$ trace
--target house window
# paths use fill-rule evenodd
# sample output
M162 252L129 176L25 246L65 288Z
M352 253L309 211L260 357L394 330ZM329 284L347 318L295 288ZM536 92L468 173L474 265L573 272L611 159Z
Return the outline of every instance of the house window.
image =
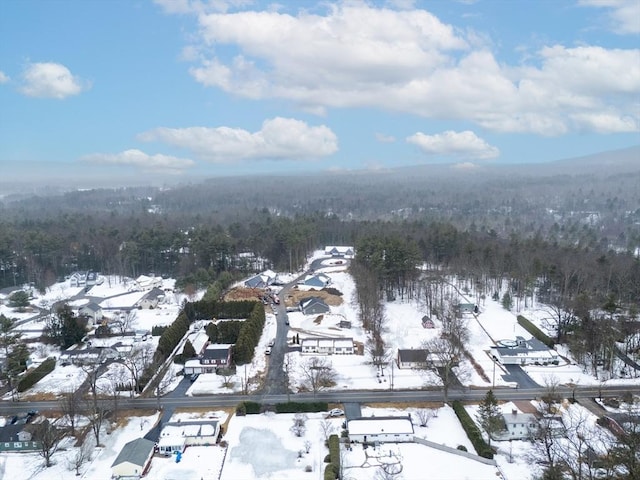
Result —
M20 448L22 447L22 443L20 442L14 442L14 447L16 448Z
M226 362L225 358L224 360L223 358L221 361L221 364L225 364Z
M5 443L4 446L8 448L9 446L10 448L10 443Z

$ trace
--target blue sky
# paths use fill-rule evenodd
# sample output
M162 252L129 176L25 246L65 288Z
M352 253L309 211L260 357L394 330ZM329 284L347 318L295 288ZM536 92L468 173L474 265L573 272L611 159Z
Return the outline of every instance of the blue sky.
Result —
M490 163L532 163L579 156L640 144L640 0L515 0L413 1L409 0L322 2L304 1L265 2L246 0L10 0L0 2L0 161L5 179L29 174L51 179L72 178L169 176L183 178L259 173L289 173L381 168L445 162L467 170Z

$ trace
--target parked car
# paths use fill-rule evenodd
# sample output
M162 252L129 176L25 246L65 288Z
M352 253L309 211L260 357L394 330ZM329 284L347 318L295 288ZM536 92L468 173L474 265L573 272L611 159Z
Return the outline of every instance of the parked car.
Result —
M271 353L271 347L267 347L265 351L265 353L266 355L270 355Z
M336 408L329 411L329 416L334 417L339 417L344 415L344 411L341 409Z

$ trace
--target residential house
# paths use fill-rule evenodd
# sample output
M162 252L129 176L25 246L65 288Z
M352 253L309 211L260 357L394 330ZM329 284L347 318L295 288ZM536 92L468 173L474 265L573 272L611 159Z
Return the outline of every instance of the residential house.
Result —
M310 287L320 289L327 287L331 282L331 278L323 273L321 273L314 275L309 275L301 282L303 286Z
M399 349L397 356L397 364L400 369L412 368L443 367L446 360L445 355L441 355L440 352L431 352L426 349Z
M122 478L132 479L136 478L140 478L145 474L149 467L155 451L155 442L144 438L139 438L125 444L111 467L112 477L117 479Z
M378 443L412 442L414 437L414 428L410 416L403 417L371 417L359 418L347 421L347 428L350 441L360 443Z
M306 338L301 340L301 353L306 354L339 355L347 355L354 354L354 344L352 338Z
M545 344L534 338L526 340L522 337L518 336L515 341L502 341L498 342L498 346L492 348L491 353L503 364L528 365L535 364L546 365L559 363L559 356L556 351L548 348Z
M509 413L503 414L503 419L507 430L496 435L500 440L520 440L529 439L535 432L538 427L538 422L535 416L532 414L519 413L516 409Z
M206 373L215 373L218 368L227 368L231 366L232 362L232 349L233 345L229 344L210 344L205 349L203 353L196 359L192 359L185 362L184 373L186 375Z
M141 275L135 280L135 285L138 289L143 291L150 290L157 288L161 288L163 282L161 277Z
M170 422L162 429L158 443L158 452L165 455L170 455L176 452L183 452L187 446L198 445L205 446L216 445L220 431L220 427L218 421L201 421L185 422L182 421L178 422Z
M329 255L333 257L353 258L355 254L355 248L352 246L325 246L325 255Z
M266 288L271 285L276 281L277 274L271 270L267 270L262 273L252 277L244 282L244 285L248 288Z
M106 347L92 347L81 349L68 349L61 353L59 359L63 362L69 362L73 364L98 363L101 363L105 361L117 359L121 357L121 352L112 346Z
M23 452L28 451L38 451L41 447L41 442L33 438L28 426L28 425L23 422L18 422L20 423L5 425L4 427L0 427L0 452L11 451Z
M165 296L166 295L165 291L158 287L154 287L149 291L134 305L138 308L143 309L153 309L157 307L160 303L164 302Z
M103 318L103 310L96 302L90 302L85 305L79 308L78 315L87 319L87 325L89 328L99 323Z
M86 275L86 285L87 289L88 289L99 283L99 276L97 272L92 271L88 271Z
M85 287L86 285L87 273L86 271L76 271L78 272L73 272L69 277L69 282L71 287Z
M317 315L327 313L331 310L322 298L315 297L311 297L300 300L299 306L300 304L300 309L304 315Z
M426 367L427 351L424 349L398 349L397 356L397 364L400 369L424 368Z

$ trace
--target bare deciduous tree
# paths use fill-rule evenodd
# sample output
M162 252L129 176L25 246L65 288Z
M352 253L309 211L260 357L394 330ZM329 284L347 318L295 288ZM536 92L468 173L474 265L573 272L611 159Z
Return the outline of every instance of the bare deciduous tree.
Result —
M59 429L57 427L55 423L46 419L43 421L33 425L33 438L39 442L39 455L44 459L45 467L48 468L53 466L52 457L58 450L60 442L64 436L63 432Z
M334 424L328 419L324 419L319 423L319 428L322 434L325 441L327 441L329 437L335 430Z
M77 417L81 412L81 396L73 390L68 390L62 394L62 396L59 401L59 405L64 418L66 419L66 423L71 429L71 435L75 436L76 423L78 419Z
M435 415L434 411L431 409L422 408L417 410L416 411L416 415L418 419L420 427L427 427L429 422Z
M296 413L293 419L293 425L289 428L295 436L299 437L303 436L306 431L306 425L307 415L303 413Z
M80 470L87 462L91 460L92 450L88 442L83 441L81 445L67 457L67 463L70 470L75 471L75 476L80 476L81 474Z
M315 394L320 390L335 385L335 381L337 374L329 360L323 357L312 357L301 363L300 370L304 386L310 390Z

